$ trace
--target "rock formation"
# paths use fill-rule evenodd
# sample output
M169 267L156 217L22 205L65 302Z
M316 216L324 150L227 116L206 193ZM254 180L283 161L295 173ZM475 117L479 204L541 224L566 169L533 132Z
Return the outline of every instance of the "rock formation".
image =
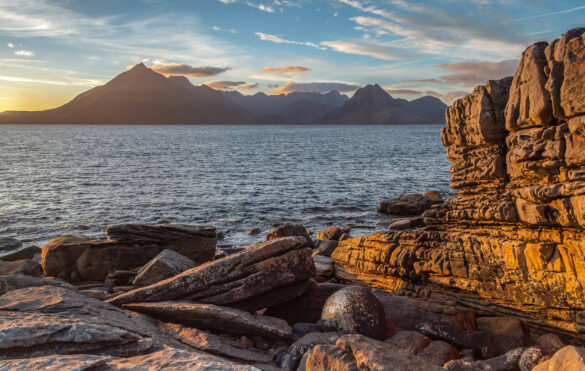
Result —
M425 213L427 227L394 233L384 232L340 242L332 257L357 281L396 292L422 296L444 294L483 312L513 315L537 327L558 329L575 336L585 332L585 303L583 291L585 278L585 29L574 29L552 43L537 43L525 51L515 76L477 87L472 94L458 100L448 109L442 139L452 165L451 186L460 191L457 196Z

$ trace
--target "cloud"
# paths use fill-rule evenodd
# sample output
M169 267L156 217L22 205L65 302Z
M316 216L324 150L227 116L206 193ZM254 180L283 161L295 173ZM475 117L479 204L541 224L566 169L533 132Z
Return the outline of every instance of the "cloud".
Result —
M269 5L253 3L249 1L246 1L246 5L259 9L259 10L271 13L274 13L274 9L270 6Z
M216 31L225 32L233 34L235 34L239 32L235 29L234 28L230 29L224 29L218 26L212 26L212 29Z
M283 39L275 35L267 34L259 32L255 32L255 35L259 37L261 40L268 41L275 43L285 44L304 45L323 50L325 50L326 49L312 42L304 42L294 41Z
M287 94L295 92L309 92L326 93L335 90L341 92L347 92L357 90L360 86L345 83L329 82L320 82L300 83L296 83L291 81L275 89L269 93L276 95L283 94Z
M448 101L451 101L462 97L470 93L471 92L465 91L454 91L450 92L445 95L445 99Z
M216 76L231 69L229 68L215 67L209 66L203 66L195 67L184 64L172 63L171 64L159 65L161 64L156 64L152 66L153 70L166 76L177 75L187 76L192 77L207 77Z
M500 62L454 62L440 65L439 67L452 71L460 73L445 75L441 77L442 81L447 84L452 84L468 86L474 86L478 84L482 84L489 80L498 79L514 75L519 63L519 60L508 60Z
M203 84L213 89L218 90L247 90L254 89L258 87L258 83L247 83L243 81L210 81L212 82L207 82Z
M9 43L6 45L10 48L15 48L15 45L13 43Z
M18 50L16 51L15 51L14 55L18 56L22 56L29 57L35 56L35 52L28 50Z
M386 90L389 94L404 95L423 95L423 92L417 90L407 89L386 89Z
M271 73L289 75L300 74L304 74L312 69L309 69L311 68L300 66L293 66L273 67L268 66L263 68L258 72L263 73Z
M329 47L336 51L343 53L370 56L379 59L391 61L405 59L406 57L404 50L392 46L375 44L362 44L346 41L336 40L338 41L327 41L321 42L321 45Z
M517 19L516 21L520 22L544 17L548 17L554 15L565 14L574 12L580 10L584 10L585 6L581 6L569 9L552 12L547 13L529 17Z

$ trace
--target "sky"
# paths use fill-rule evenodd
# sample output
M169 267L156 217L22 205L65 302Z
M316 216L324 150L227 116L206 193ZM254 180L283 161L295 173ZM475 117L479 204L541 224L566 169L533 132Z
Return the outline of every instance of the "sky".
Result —
M217 89L237 90L245 94L257 93L286 94L295 91L311 91L326 92L334 89L350 95L360 86L377 82L393 96L411 100L424 95L433 95L448 102L472 91L474 86L487 80L513 75L523 50L535 41L553 41L569 29L585 25L585 1L563 0L445 0L423 1L393 0L43 0L0 0L0 110L35 110L51 108L64 104L83 91L105 83L131 66L141 62L162 74L187 76L193 84L205 84Z

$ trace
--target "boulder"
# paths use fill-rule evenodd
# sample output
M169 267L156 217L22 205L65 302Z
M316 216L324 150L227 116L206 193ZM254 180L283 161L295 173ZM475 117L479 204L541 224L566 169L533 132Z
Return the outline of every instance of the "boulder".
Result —
M330 257L334 250L336 249L338 245L338 241L328 240L319 240L317 244L317 250L319 255Z
M70 280L72 274L76 269L77 260L85 250L85 244L91 240L85 237L67 236L63 236L54 239L42 247L42 259L41 263L45 276L52 276Z
M337 291L328 298L324 305L321 317L321 324L323 331L338 331L346 333L360 334L377 339L382 339L384 336L385 315L383 306L377 298L372 294L368 288L357 286L350 286Z
M412 354L417 355L422 351L430 344L432 340L427 336L415 331L400 331L392 336L392 337L384 341L384 343L390 345L395 349L399 349L404 350Z
M337 341L335 347L329 346L318 346L314 348L308 356L305 367L307 371L328 369L355 370L406 371L419 370L438 371L443 369L431 363L406 351L395 349L391 346L382 342L360 335L354 335L341 336ZM334 366L338 368L316 368L323 365L330 366ZM337 348L340 352L331 348Z
M9 237L0 237L0 251L4 252L13 250L17 250L21 248L23 246L22 242L15 238Z
M169 348L148 354L125 358L87 354L63 355L52 355L40 357L23 359L13 359L0 361L0 369L8 369L16 371L24 371L39 370L50 371L73 370L125 370L129 371L156 370L166 369L171 370L189 370L198 371L202 370L225 371L260 371L256 367L239 364L204 353L174 348Z
M485 359L491 357L503 354L515 348L519 348L529 346L532 342L527 335L526 328L519 319L507 317L481 317L476 320L477 331L483 333L483 337L486 341L482 346L482 353Z
M333 240L337 241L344 233L344 231L340 228L336 226L329 226L323 230L318 233L317 232L316 239L319 240Z
M48 286L53 286L74 289L72 285L58 280L41 278L23 275L14 275L10 276L0 276L0 296L10 291L31 287Z
M316 323L321 317L322 311L326 301L332 294L346 286L332 283L320 283L313 286L304 294L290 301L274 306L269 307L265 313L267 315L279 318L286 320L290 325L301 322L308 323Z
M228 306L232 306L245 301L252 301L250 305L260 309L265 308L263 296L278 297L280 291L284 291L283 298L292 299L287 291L291 289L290 285L299 285L307 283L315 274L315 270L310 249L301 247L306 243L300 239L289 237L261 243L244 251L218 260L207 263L186 271L172 278L143 288L137 289L108 300L112 304L119 305L140 302L148 302L174 300L181 299L204 303ZM294 293L300 295L304 292ZM306 286L305 291L310 287Z
M557 351L549 360L548 360L534 367L533 371L585 371L585 349L583 348L572 346L567 346Z
M316 332L307 334L291 345L281 360L280 365L283 369L291 371L296 370L304 354L311 349L318 345L334 345L342 334L335 332Z
M15 252L0 256L0 260L6 261L25 260L34 260L36 255L41 253L42 249L37 246L29 246L23 249L22 249Z
M317 255L313 255L313 259L316 271L316 275L323 278L327 278L333 276L334 270L334 261L330 258L325 256Z
M256 227L257 228L251 228L246 231L246 234L249 235L256 235L261 233L261 229Z
M397 219L390 224L389 224L388 228L394 230L404 230L416 228L421 227L425 225L424 220L424 218L420 217L413 217L409 218L403 218Z
M403 216L416 215L420 215L425 211L429 209L434 205L443 203L442 198L433 194L431 198L421 194L408 194L388 200L381 201L378 207L378 211L386 214Z
M284 237L303 237L305 242L305 246L310 247L314 247L313 241L309 234L304 226L300 225L293 225L288 223L268 232L266 237L266 241L278 239Z
M171 302L164 302L142 303L124 304L124 308L151 316L158 319L201 329L230 334L253 336L257 335L277 339L289 339L292 335L292 329L284 320L267 316L254 315L242 310L208 304L200 304L184 301L175 301Z
M193 268L196 264L190 259L170 249L165 249L139 270L133 282L134 285L139 286L147 286L174 276L187 270Z
M42 277L42 269L41 265L37 262L32 260L24 260L8 261L0 260L0 276L26 275L37 277Z
M443 341L432 341L429 345L424 348L421 352L417 354L419 357L439 366L443 367L442 366L449 361L461 358L461 355L457 348L450 344Z
M450 371L483 371L487 370L492 371L502 371L515 370L519 369L519 362L521 357L525 350L525 348L515 348L502 355L485 360L475 361L468 359L462 359L450 361L445 364L444 368Z

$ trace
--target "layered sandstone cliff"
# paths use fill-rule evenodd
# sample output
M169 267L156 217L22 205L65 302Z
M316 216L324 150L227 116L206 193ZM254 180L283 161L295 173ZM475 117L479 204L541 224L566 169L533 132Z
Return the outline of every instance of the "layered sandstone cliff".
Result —
M585 331L585 150L585 29L574 29L552 43L537 43L525 51L515 76L477 87L471 94L457 101L448 109L442 138L449 160L453 163L451 181L459 195L426 213L428 227L416 230L378 233L341 242L332 257L357 280L392 291L416 295L446 294L465 304L487 312L516 315L539 327L552 327L578 336Z

